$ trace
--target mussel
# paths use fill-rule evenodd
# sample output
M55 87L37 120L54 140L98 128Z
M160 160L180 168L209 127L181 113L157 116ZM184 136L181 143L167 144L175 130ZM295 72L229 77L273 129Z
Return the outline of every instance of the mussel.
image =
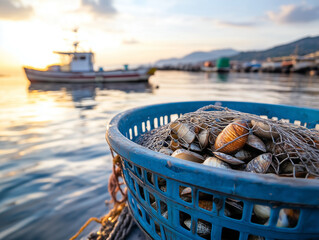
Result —
M257 173L265 173L268 169L272 161L272 154L270 153L264 153L255 158L248 163L245 169L245 171Z
M258 150L262 152L266 152L266 147L264 143L261 139L256 136L252 134L251 133L248 137L246 144L253 148Z

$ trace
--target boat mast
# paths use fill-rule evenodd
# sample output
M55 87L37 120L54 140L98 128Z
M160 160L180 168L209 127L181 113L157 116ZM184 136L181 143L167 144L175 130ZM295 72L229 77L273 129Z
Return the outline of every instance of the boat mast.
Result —
M72 30L75 34L75 41L73 43L74 49L74 53L78 52L77 51L77 48L79 44L78 37L78 33L77 35L78 31L78 27L76 27Z

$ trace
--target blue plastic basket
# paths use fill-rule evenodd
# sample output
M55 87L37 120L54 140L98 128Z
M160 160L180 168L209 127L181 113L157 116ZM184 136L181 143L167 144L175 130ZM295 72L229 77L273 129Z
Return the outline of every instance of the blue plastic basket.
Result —
M154 239L205 239L197 231L197 225L202 222L211 226L210 239L230 239L229 235L224 235L231 233L231 239L253 239L253 236L261 236L265 239L319 239L319 185L317 180L279 178L232 170L217 169L209 168L203 165L175 158L152 151L134 143L138 136L149 130L156 128L173 120L182 114L194 111L206 105L216 103L211 101L204 102L181 102L155 105L137 108L121 113L114 117L109 124L106 136L108 143L115 152L121 156L125 182L129 189L128 194L129 207L140 227ZM223 106L236 110L281 119L287 119L291 122L297 121L308 128L314 128L319 122L319 110L279 105L241 102L221 102ZM299 209L300 213L298 222L294 228L276 227L281 209ZM267 226L252 222L253 204L267 205L272 209ZM224 214L226 198L237 200L244 205L240 219L229 218ZM206 210L198 206L199 194L205 193L214 198L212 210ZM184 201L180 198L179 191L180 187L192 187L192 198L191 202ZM191 225L189 230L180 220L181 215L191 217ZM158 180L166 182L166 192L159 189ZM163 216L161 210L162 205L168 208L167 218ZM153 207L155 200L157 207Z

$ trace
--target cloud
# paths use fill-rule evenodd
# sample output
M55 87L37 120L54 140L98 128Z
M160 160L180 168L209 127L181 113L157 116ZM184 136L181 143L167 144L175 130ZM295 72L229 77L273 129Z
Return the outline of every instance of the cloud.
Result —
M0 3L0 19L11 20L17 20L15 21L27 19L31 17L33 13L33 9L32 6L25 6L19 1L21 0L1 0Z
M302 5L283 5L280 7L280 11L276 12L272 11L267 12L267 15L270 20L274 22L282 24L299 23L305 23L318 20L319 18L319 6L309 6L304 4Z
M132 38L128 40L124 39L122 42L122 44L132 45L133 44L137 44L141 43L137 40L133 38Z
M92 0L82 0L81 2L82 8L88 11L95 16L100 17L109 17L115 15L117 12L117 10L113 7L112 2L114 1L110 0L96 0L98 1Z
M217 25L229 27L235 27L239 28L246 27L253 27L257 24L253 22L239 22L225 21L221 21L219 20L215 22Z

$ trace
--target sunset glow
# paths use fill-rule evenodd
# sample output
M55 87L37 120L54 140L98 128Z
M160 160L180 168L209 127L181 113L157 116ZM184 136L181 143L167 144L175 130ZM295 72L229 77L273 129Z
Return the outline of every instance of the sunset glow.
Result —
M22 64L38 68L43 68L60 60L52 51L65 51L72 50L72 43L76 37L80 42L79 49L95 51L96 67L100 66L109 67L125 64L150 64L162 58L180 57L194 51L206 51L215 49L232 48L240 51L245 50L263 49L295 40L302 37L318 34L318 4L315 0L301 1L261 1L257 6L253 0L246 0L242 2L229 1L225 2L203 0L195 2L189 1L174 1L100 0L74 0L70 1L54 0L43 1L37 0L5 0L0 2L0 53L2 57L0 61L1 72L6 72L10 68L21 69ZM77 37L72 31L75 27L79 28Z

